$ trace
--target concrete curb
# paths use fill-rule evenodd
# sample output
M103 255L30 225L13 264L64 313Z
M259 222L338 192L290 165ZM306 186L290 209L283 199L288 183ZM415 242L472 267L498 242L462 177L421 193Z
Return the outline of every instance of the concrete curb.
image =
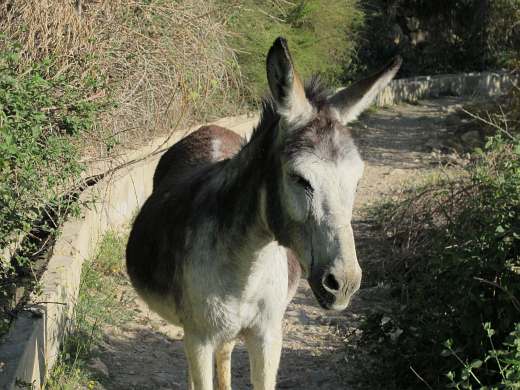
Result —
M46 374L53 366L59 353L59 346L66 332L72 316L79 289L82 264L84 260L94 255L101 237L107 230L127 224L152 191L152 177L161 154L146 158L151 153L174 143L194 129L176 132L170 137L161 138L146 146L125 156L125 161L142 160L137 163L126 166L108 175L94 186L88 188L80 195L80 201L84 205L80 218L73 218L63 225L61 234L55 245L46 270L39 281L42 289L40 294L31 296L25 310L20 313L7 334L3 338L0 345L0 389L40 389ZM241 116L221 119L215 123L229 128L245 136L257 122L257 117Z
M494 97L506 94L514 85L519 85L520 75L504 72L481 72L479 73L447 74L448 75L425 76L410 78L393 80L376 98L376 106L381 107L388 106L405 102L416 102L421 99L430 98L436 98L440 96L461 96Z
M82 265L84 260L93 256L102 235L110 228L116 228L129 222L135 212L151 193L153 173L162 151L196 128L184 131L179 131L170 136L157 139L148 145L118 158L116 164L124 167L113 171L114 162L103 162L89 167L88 176L111 171L105 178L81 194L80 200L84 205L81 217L67 221L62 228L62 233L54 247L53 254L41 279L42 293L31 297L24 311L20 313L0 345L0 389L41 388L46 374L53 366L59 353L59 347L70 321L78 294ZM487 72L483 73L418 77L411 79L395 80L376 97L376 106L382 107L406 101L413 102L419 99L444 95L478 95L491 97L503 94L519 79L518 75ZM240 116L222 119L214 123L229 128L242 135L246 135L258 121L257 117Z

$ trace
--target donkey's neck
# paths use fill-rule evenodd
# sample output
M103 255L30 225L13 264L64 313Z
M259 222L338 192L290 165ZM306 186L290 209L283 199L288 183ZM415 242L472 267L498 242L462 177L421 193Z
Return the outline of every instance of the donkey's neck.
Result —
M273 241L274 237L268 225L265 214L265 197L267 175L273 175L271 164L271 155L274 141L272 136L276 121L267 121L263 118L259 126L264 126L256 129L250 141L232 158L224 162L217 173L212 177L212 181L216 187L216 205L220 209L218 221L219 234L224 240L232 257L242 258L256 255L260 250Z

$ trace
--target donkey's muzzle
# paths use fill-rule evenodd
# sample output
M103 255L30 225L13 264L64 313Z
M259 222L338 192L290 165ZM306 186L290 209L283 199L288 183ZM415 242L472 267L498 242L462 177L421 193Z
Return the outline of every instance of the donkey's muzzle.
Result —
M321 307L328 310L331 309L335 301L335 295L327 288L325 288L324 282L324 272L312 272L308 279L309 284L317 300ZM327 280L328 274L325 280L329 283L334 287L335 287L334 283L338 283L337 282L334 277L334 282L331 277Z
M337 275L333 272L327 270L327 271L316 272L311 275L308 280L312 290L318 302L323 309L341 310L345 309L348 305L352 296L359 288L361 281L361 272L355 273L351 275Z

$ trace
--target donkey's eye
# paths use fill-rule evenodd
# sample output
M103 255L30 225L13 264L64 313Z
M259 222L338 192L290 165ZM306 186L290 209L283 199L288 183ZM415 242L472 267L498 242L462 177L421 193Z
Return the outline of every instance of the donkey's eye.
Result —
M307 180L301 176L296 174L290 174L291 178L295 183L303 188L306 192L311 193L313 192L313 188L308 180Z

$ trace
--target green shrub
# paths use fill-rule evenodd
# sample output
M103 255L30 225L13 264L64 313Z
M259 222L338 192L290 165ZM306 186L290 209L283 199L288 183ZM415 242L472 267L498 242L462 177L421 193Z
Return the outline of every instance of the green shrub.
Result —
M338 82L343 73L344 66L348 66L355 53L357 32L363 24L363 15L360 11L356 0L334 0L324 3L317 0L303 0L292 2L277 0L266 0L258 1L248 0L239 2L226 0L225 4L227 13L231 12L229 19L230 28L237 33L231 41L237 51L238 59L242 72L250 84L251 90L251 98L256 98L265 91L265 56L276 37L283 36L287 39L298 70L304 78L316 73L333 82Z
M446 350L442 351L446 355L454 356L461 364L462 368L459 370L449 371L446 375L450 382L451 387L459 389L487 388L492 389L520 389L520 323L516 324L514 330L506 337L501 346L497 350L493 341L495 332L491 327L491 323L484 323L484 329L487 334L489 350L485 355L470 362L463 361L453 347L453 341L449 340L445 342ZM495 369L497 378L496 382L487 387L482 383L481 376L481 370L484 370L483 375L488 377L488 362L492 362Z
M68 205L63 197L77 178L82 169L77 149L72 141L75 136L92 128L99 104L85 100L85 90L70 85L64 76L49 77L50 61L45 61L27 68L21 67L18 47L12 43L1 41L0 46L6 49L0 52L0 248L4 247L18 234L28 232L36 221L42 218L42 213L52 214L51 219L58 219L40 228L45 229L55 227L59 222L59 218L65 214ZM9 259L0 259L0 280L10 272Z
M365 340L375 347L379 366L376 382L389 384L386 388L406 389L415 388L424 381L434 388L441 388L454 381L464 388L486 386L500 388L499 384L507 381L503 368L507 360L509 376L516 377L520 369L517 350L520 340L515 329L520 318L520 200L520 139L510 139L500 134L489 139L484 152L480 152L474 163L466 167L463 174L454 179L437 180L412 190L398 203L391 202L379 208L376 214L381 221L386 235L392 238L395 249L394 264L384 279L394 286L394 296L400 300L400 309L389 315L375 314L365 324ZM504 346L495 356L488 353L490 346L489 327L494 329L493 343ZM445 353L445 340L451 340L449 346L454 349ZM486 330L482 323L489 323Z

